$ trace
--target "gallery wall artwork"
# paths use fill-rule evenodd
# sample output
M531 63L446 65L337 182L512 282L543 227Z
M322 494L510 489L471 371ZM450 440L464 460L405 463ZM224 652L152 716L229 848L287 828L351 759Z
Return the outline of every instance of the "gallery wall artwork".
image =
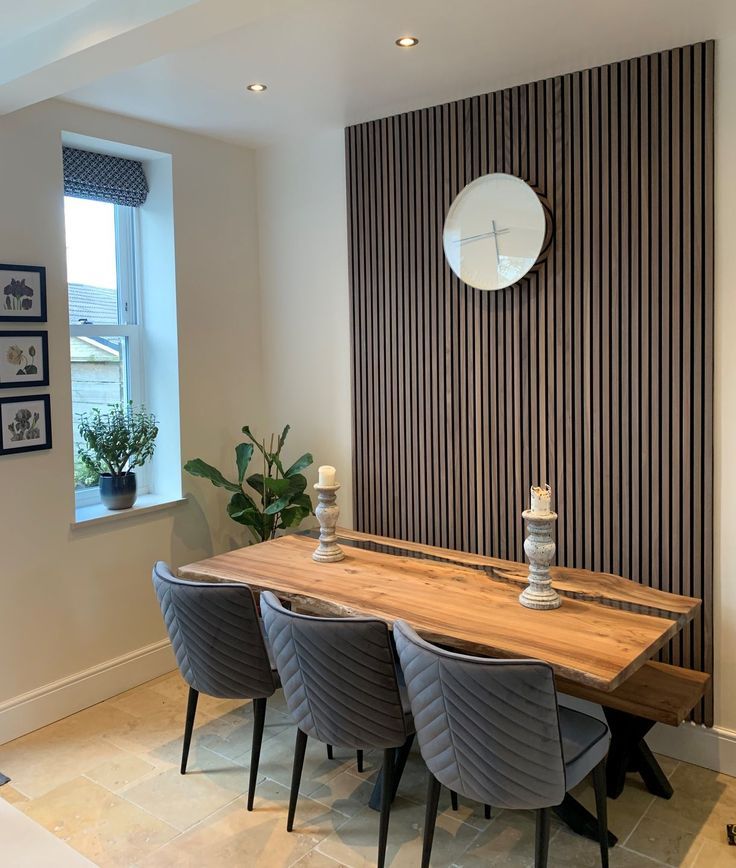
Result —
M52 444L50 404L50 395L43 394L17 397L0 397L0 455L5 455L50 449Z
M47 332L37 331L32 332L20 331L0 331L0 388L19 388L34 386L47 386L49 382L48 359L48 341Z
M0 322L46 322L46 277L45 268L41 266L15 265L0 264Z

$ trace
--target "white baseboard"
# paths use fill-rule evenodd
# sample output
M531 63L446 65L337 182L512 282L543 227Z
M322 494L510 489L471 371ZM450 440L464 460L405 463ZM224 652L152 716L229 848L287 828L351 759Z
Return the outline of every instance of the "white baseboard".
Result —
M647 744L654 752L736 777L736 732L720 727L707 728L689 723L684 723L677 727L657 724L646 737ZM579 710L603 720L604 716L600 706L581 699L560 694L560 704Z
M718 727L708 728L684 722L677 728L658 724L647 737L647 742L653 751L684 761L736 777L736 731Z
M0 745L166 673L175 668L175 661L169 640L165 639L87 669L0 703Z

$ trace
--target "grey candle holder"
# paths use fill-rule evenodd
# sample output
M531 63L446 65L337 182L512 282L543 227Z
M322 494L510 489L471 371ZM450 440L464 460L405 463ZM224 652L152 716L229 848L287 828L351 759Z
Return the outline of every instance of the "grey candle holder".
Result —
M312 555L314 561L327 563L340 561L345 558L345 553L337 543L337 536L336 529L339 513L336 494L341 486L337 484L328 486L323 486L318 483L314 487L318 495L318 504L314 512L320 525L319 545Z
M529 584L519 597L520 603L527 608L541 610L560 608L562 601L560 595L552 588L549 568L555 556L556 546L554 537L557 514L553 512L541 513L526 510L521 514L527 524L527 536L524 543L524 548L529 564Z

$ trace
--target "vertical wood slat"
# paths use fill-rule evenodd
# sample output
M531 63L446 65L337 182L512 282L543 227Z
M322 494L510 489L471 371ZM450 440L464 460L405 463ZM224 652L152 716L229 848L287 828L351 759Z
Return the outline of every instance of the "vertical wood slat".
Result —
M554 487L559 518L558 560L570 565L625 574L647 585L703 597L702 619L663 652L670 661L712 673L714 172L713 149L713 42L708 42L364 124L345 131L350 255L355 520L357 529L523 560L523 510L529 484L548 479ZM554 238L546 259L518 285L495 293L482 293L458 281L443 258L441 231L451 201L468 181L495 170L523 176L551 204ZM694 715L697 721L712 724L712 693Z

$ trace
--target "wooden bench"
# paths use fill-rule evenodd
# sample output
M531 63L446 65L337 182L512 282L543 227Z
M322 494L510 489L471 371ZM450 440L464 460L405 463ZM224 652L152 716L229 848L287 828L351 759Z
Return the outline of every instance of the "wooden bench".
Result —
M607 766L607 785L609 798L617 798L622 792L627 771L639 772L650 793L669 799L673 791L668 780L645 741L645 737L656 722L677 727L702 698L710 681L710 675L664 663L649 661L613 691L608 693L557 677L557 685L560 692L602 705L611 733L611 744Z

